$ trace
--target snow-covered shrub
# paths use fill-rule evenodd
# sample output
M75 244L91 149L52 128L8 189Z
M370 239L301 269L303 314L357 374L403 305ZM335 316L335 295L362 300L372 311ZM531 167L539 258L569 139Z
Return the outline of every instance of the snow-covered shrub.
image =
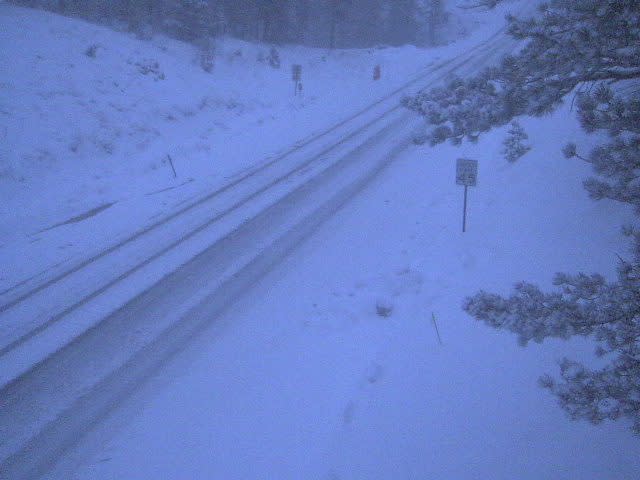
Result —
M243 56L243 52L241 48L238 48L226 56L227 60L230 64L233 64L236 59L241 59Z
M421 124L414 128L411 134L411 139L415 145L424 145L429 139L428 135L428 131L425 125Z
M215 57L216 53L215 42L210 38L205 38L200 41L199 50L199 63L201 67L205 72L210 73L213 71L215 63Z
M214 66L214 54L210 51L202 51L200 58L200 64L203 70L208 73L212 73Z
M278 51L275 47L272 47L267 58L268 63L271 67L275 69L280 69L281 65L280 55Z
M381 317L386 318L390 317L392 315L394 307L392 302L386 298L379 298L376 302L376 314Z
M275 69L279 69L281 66L281 62L280 55L278 51L275 47L272 47L268 53L262 50L258 52L257 59L258 63L264 63Z
M96 58L98 46L97 44L93 44L89 46L85 52L85 55L89 57L90 58Z
M164 72L160 68L159 62L155 60L147 59L133 63L137 68L139 72L143 75L151 76L155 81L162 80L166 79Z

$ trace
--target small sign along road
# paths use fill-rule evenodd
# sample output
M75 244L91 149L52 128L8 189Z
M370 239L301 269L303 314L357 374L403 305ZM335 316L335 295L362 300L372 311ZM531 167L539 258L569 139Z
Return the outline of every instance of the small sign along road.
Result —
M466 186L477 186L478 166L478 160L462 159L458 159L456 167L456 184Z
M471 186L473 187L477 185L478 169L478 161L469 159L458 159L456 166L456 184L464 186L464 195L463 218L463 233L466 232L466 219L467 207L468 187Z
M296 96L297 96L300 89L302 76L302 66L298 64L294 64L293 66L292 64L292 79L294 82L295 87L294 94Z

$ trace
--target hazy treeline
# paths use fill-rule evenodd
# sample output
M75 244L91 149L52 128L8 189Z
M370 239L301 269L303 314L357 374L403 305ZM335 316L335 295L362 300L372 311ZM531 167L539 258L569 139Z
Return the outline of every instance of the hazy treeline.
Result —
M290 43L332 48L359 47L411 44L422 45L437 44L441 39L447 16L444 0L10 0L17 4L46 9L67 15L77 16L102 23L118 23L142 34L160 32L188 41L196 41L203 37L227 34L243 39L277 44Z

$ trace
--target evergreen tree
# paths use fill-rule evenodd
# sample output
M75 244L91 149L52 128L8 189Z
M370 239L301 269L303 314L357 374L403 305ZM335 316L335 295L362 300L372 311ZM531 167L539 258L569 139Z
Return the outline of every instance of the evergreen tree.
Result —
M438 45L441 41L442 31L448 19L447 13L445 9L445 0L419 0L416 5L417 11L419 18L419 23L424 31L424 35L427 45L433 46Z
M164 10L165 14L165 28L170 29L174 35L183 40L194 42L202 44L204 39L214 35L216 26L219 19L219 12L215 1L203 0L165 0Z
M419 28L418 21L419 17L417 5L415 0L396 0L390 3L387 24L388 32L386 36L389 44L398 46L408 44L416 44L418 35Z
M352 5L350 0L343 1L341 0L328 0L326 7L329 23L329 32L328 46L331 51L339 45L339 38L344 35L343 27L350 15L350 12Z
M504 158L511 163L516 161L532 149L530 146L525 144L525 142L528 138L528 136L518 121L513 121L507 136L503 144L504 147L503 152Z
M640 78L640 0L552 0L542 6L538 18L523 20L509 18L511 35L527 42L520 53L505 58L499 67L488 69L472 79L455 79L445 87L432 90L404 100L407 106L423 115L430 126L428 138L434 144L449 140L456 144L466 139L472 140L492 128L506 124L519 115L543 115L555 109L573 91L578 97L578 115L584 131L605 133L608 137L586 156L580 155L578 145L567 145L563 153L568 157L578 157L592 164L599 177L588 180L584 185L594 199L608 198L633 205L640 215L640 97L637 92ZM610 361L603 369L591 369L570 360L562 361L560 383L546 376L540 382L557 395L562 405L574 419L586 419L595 423L624 417L631 420L635 432L640 434L640 233L629 232L635 246L630 259L620 259L617 280L609 282L599 275L558 275L555 282L560 291L545 293L529 283L518 284L513 295L506 298L483 291L465 301L464 308L469 314L493 327L509 330L517 334L522 344L532 340L540 342L549 337L567 338L573 335L591 336L599 343L597 353Z

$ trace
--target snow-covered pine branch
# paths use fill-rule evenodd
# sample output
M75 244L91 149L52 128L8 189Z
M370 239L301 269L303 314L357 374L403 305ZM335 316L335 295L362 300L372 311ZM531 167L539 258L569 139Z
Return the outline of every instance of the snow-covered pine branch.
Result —
M528 139L528 136L520 123L514 120L511 124L511 128L508 132L507 137L503 143L504 148L502 152L505 159L511 163L515 162L531 150L531 147L524 142Z

